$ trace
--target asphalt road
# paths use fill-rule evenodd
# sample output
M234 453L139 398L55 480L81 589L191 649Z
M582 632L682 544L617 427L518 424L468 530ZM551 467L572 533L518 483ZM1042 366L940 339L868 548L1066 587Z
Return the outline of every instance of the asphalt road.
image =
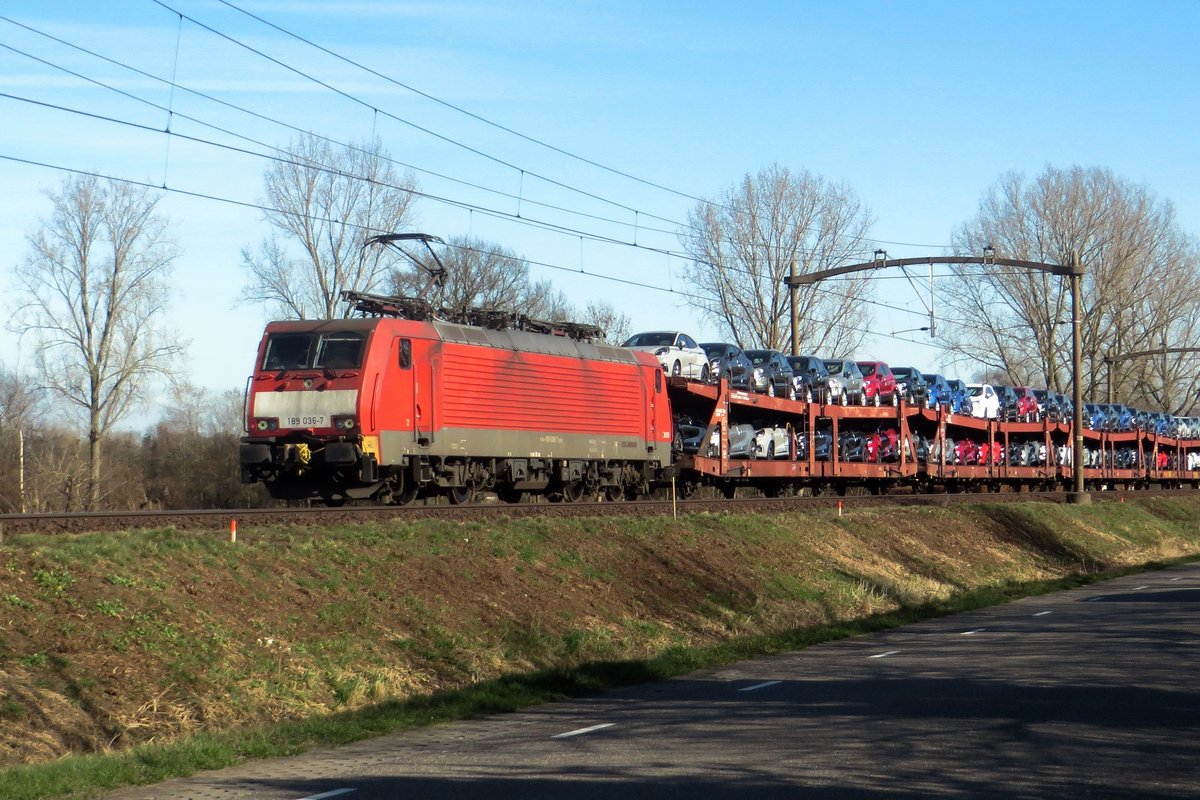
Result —
M813 798L1200 798L1200 564L1135 576L701 673L516 713L417 730L291 758L260 762L110 795L110 800L197 799L324 800L555 798Z

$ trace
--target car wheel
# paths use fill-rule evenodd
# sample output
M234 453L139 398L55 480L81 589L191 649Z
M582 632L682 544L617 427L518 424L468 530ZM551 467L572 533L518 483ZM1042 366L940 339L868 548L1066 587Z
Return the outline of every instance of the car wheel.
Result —
M679 377L682 371L681 364L679 361L675 361L672 368L672 377Z
M810 387L805 390L805 397L804 401L811 404L814 399L812 388Z
M866 394L864 390L860 390L858 397L859 403L862 407L868 405L868 402Z
M925 401L925 406L928 410L934 408L935 403L932 395L927 395Z
M768 442L766 453L766 459L775 459L775 444L773 440Z
M893 392L892 397L892 405L896 407L900 406L900 394L897 392Z
M846 391L843 389L840 394L839 399L839 404L842 406L846 406L848 401L848 397Z
M875 407L881 407L881 401L880 394L877 392L874 397L874 403Z
M775 386L773 381L768 381L766 392L767 396L772 397L776 397L776 391Z
M789 384L787 398L793 401L797 399L797 393L795 387Z
M710 376L710 370L707 364L702 366L700 374L700 381L705 383L709 382Z

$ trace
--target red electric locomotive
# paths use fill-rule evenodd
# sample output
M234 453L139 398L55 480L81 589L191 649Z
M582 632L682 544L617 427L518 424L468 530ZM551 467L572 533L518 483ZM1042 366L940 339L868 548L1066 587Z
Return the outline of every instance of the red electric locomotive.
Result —
M489 328L428 318L410 319L405 299L346 293L369 318L268 323L247 397L248 434L242 441L240 456L243 482L263 482L273 498L316 499L333 505L355 498L402 505L419 495L447 494L454 503L468 502L481 490L495 491L504 501L516 502L523 492L545 493L553 500L573 501L599 492L611 499L643 493L670 466L673 429L663 373L652 355L590 342L599 332L584 326L523 325L524 318L508 317Z

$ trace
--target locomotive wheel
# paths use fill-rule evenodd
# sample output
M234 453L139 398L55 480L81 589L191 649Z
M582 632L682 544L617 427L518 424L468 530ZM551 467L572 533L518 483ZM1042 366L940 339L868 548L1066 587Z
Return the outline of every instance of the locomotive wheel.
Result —
M562 498L564 502L573 503L578 502L584 497L584 486L582 481L573 481L562 486Z
M614 485L604 487L603 494L605 500L609 502L617 502L625 499L625 493L623 487Z
M506 488L497 491L498 498L503 502L511 504L520 503L524 493L520 489Z
M452 487L449 489L448 496L451 504L458 505L469 503L474 499L475 492L473 486L468 485L457 487Z

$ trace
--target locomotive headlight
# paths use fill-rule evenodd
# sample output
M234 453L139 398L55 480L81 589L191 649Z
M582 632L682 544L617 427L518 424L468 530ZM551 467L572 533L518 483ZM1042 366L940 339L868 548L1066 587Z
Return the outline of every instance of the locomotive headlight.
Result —
M278 430L278 420L275 418L259 418L255 420L254 426L256 430L261 431Z
M336 429L347 431L353 430L358 424L356 417L352 416L334 416L332 420L332 426Z

